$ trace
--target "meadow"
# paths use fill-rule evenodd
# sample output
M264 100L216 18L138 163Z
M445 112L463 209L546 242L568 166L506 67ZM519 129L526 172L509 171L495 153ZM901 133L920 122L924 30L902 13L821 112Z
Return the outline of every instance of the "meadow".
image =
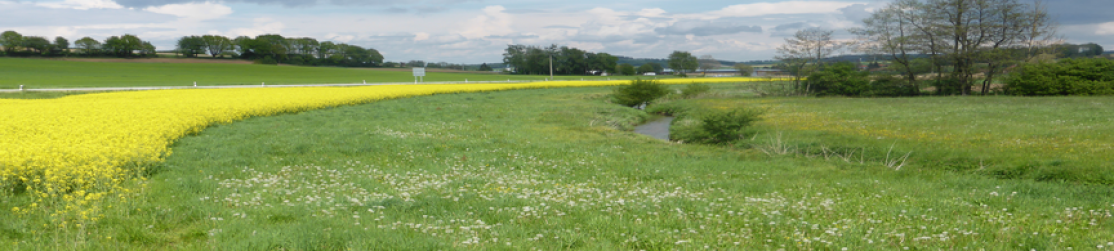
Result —
M413 73L407 70L367 68L312 67L241 64L187 63L120 63L86 62L16 58L0 58L0 89L18 89L21 84L28 89L79 87L190 86L195 82L200 86L229 85L258 85L265 83L270 85L295 84L361 83L385 83L414 82ZM545 80L549 76L510 75L479 73L461 73L427 72L425 82L460 81L532 81ZM628 79L632 77L557 76L556 80L591 80Z
M739 143L767 151L813 158L837 159L847 162L858 162L862 159L877 159L909 163L917 167L985 175L1007 179L1025 179L1069 183L1114 184L1114 133L1112 100L1107 97L1073 97L1041 98L1004 96L980 97L860 98L752 98L753 85L719 85L707 98L682 100L661 105L650 110L702 110L732 107L753 107L766 111L765 120L752 130L749 140ZM682 134L694 122L690 119L674 122L681 125L672 128Z
M1024 250L1114 250L1114 225L1111 220L1113 189L1105 184L1011 179L938 168L920 156L919 138L903 138L895 135L917 135L911 128L937 128L949 135L975 130L960 126L972 119L961 116L940 116L940 122L891 122L907 126L898 131L883 122L905 118L880 106L919 111L930 103L949 114L963 114L962 106L993 107L996 102L943 97L920 99L827 99L751 98L746 84L715 84L713 93L696 100L673 100L711 109L721 106L763 106L771 112L755 129L756 137L725 146L669 143L618 129L641 123L655 115L606 102L610 87L593 87L457 93L395 99L316 110L292 110L196 130L168 146L174 153L143 167L145 173L118 186L129 191L102 200L97 221L78 226L59 226L51 207L0 215L0 244L6 249L29 250L54 249L121 250L177 249L192 250L451 250L472 249L495 250L571 249L592 250L895 250L1019 249ZM794 146L820 145L874 148L884 145L902 152L914 151L907 166L897 171L883 160L845 161L808 151L774 154L762 150L769 131ZM1011 110L1012 116L987 116L980 123L1025 123L993 137L1059 133L1058 128L1038 126L1042 120L1012 118L1039 115L1064 120L1089 116L1045 113L1037 103L1098 113L1087 98L1036 98L1016 101L1035 105ZM37 199L26 192L0 196L0 208L24 207ZM853 128L891 132L886 139L862 145L876 134L857 134L837 126L857 121ZM1112 127L1095 122L1077 133L1094 136ZM943 142L938 148L956 153L980 147ZM816 113L815 125L799 122L795 113ZM67 103L76 98L114 94L94 94L59 98ZM173 103L174 98L150 98L154 101Z

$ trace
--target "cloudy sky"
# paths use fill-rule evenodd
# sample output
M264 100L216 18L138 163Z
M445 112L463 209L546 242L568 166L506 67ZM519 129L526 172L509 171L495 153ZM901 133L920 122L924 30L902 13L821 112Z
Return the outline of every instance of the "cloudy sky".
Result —
M860 20L891 0L637 0L564 0L558 1L448 0L54 0L0 0L0 30L15 30L27 36L66 37L72 41L85 36L101 40L108 36L130 33L152 42L161 50L173 48L174 41L185 35L219 34L231 37L275 33L290 37L311 37L378 49L390 61L422 60L461 63L500 62L502 50L509 44L547 45L558 44L594 51L641 58L663 58L675 50L690 51L698 55L709 54L725 60L758 60L771 58L784 37L802 28L819 27L840 30L857 26ZM1072 43L1095 42L1110 50L1114 47L1114 0L1045 0L1061 25L1061 33Z

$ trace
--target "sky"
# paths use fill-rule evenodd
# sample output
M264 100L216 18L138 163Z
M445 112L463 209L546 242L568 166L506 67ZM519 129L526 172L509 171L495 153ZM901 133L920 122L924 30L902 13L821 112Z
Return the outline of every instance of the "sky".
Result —
M388 61L423 60L429 62L474 63L502 61L502 53L508 44L541 45L554 44L637 58L665 58L673 51L688 51L696 55L711 55L718 59L738 61L771 59L784 38L801 29L815 27L836 30L836 38L851 38L846 29L857 27L871 12L888 4L892 0L688 0L609 0L511 1L493 0L113 0L0 0L0 31L13 30L26 36L63 37L73 41L86 36L99 40L115 35L134 34L163 50L173 49L176 40L182 36L211 34L232 37L244 35L279 34L288 37L310 37L322 41L341 42L379 50ZM1114 0L1043 0L1060 26L1060 34L1070 43L1093 42L1114 51Z

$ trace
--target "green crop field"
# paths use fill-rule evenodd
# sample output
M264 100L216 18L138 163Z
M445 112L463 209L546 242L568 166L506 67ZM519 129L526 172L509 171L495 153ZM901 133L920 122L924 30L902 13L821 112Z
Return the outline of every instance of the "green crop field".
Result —
M195 81L200 86L224 85L297 84L353 83L414 82L411 71L392 69L287 66L239 64L179 63L124 63L78 62L55 60L12 58L0 58L0 89L18 89L21 84L28 89L58 88L65 87L120 87L143 86L192 86ZM425 82L452 81L471 81L544 80L547 76L506 75L483 73L457 73L427 72ZM558 76L558 80L590 80L609 79L607 77ZM633 77L610 77L614 79L635 78Z
M63 230L48 225L47 211L22 215L0 214L0 249L39 250L140 250L163 249L206 250L546 250L992 250L1106 250L1114 248L1114 189L1094 177L1108 177L1111 109L1106 98L972 98L950 97L886 99L806 98L753 98L748 84L714 84L712 91L696 99L671 99L649 109L674 111L750 107L768 110L746 140L719 146L671 143L617 129L641 123L655 115L606 102L610 88L570 88L434 95L245 120L213 127L175 142L172 156L152 168L147 180L124 184L139 194L112 204L96 224ZM1036 170L1080 169L1082 177L1064 174L1050 180L1028 172L1009 177L993 170L1015 170L1032 161ZM0 197L0 209L29 204L31 196ZM908 155L900 169L889 160ZM688 122L680 120L673 126L684 131Z

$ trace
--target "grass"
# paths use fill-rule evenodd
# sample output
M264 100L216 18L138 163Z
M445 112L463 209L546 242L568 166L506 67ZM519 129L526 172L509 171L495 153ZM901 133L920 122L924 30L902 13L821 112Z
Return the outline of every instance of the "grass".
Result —
M855 158L893 159L909 154L908 160L917 168L945 170L987 175L1002 178L1077 183L1114 184L1114 127L1110 125L1114 120L1107 115L1114 112L1107 97L1075 97L1041 98L1000 96L988 97L856 98L749 98L739 92L742 86L718 85L717 93L733 92L737 95L720 95L712 98L680 101L650 109L711 109L742 106L759 107L767 110L766 121L760 122L750 140L736 142L743 145L790 147L803 156L841 156L848 160L851 154ZM693 121L678 120L675 129L686 130Z
M25 91L21 92L0 92L0 99L51 99L64 97L68 96L86 94L93 93L95 92L77 91L49 92L36 91Z
M610 88L569 88L427 96L248 120L214 127L176 142L173 155L152 170L149 180L127 185L141 191L138 196L114 203L101 222L72 231L42 226L45 216L0 214L0 244L6 249L37 250L41 249L334 250L580 249L585 250L665 250L684 249L791 250L992 249L1110 249L1114 244L1110 186L999 179L929 168L905 168L897 172L879 162L853 163L792 155L767 155L755 149L668 143L612 128L641 122L651 115L604 102ZM772 104L808 104L812 100L755 99ZM19 204L24 197L0 198L0 208ZM726 93L737 90L734 85L712 85ZM834 99L817 99L816 103L845 101Z
M289 84L355 83L414 82L413 74L408 71L386 70L367 68L309 67L291 66L185 63L181 64L169 63L123 63L77 62L54 60L18 58L0 58L0 89L18 89L21 84L27 89L59 88L68 87L118 87L141 86L192 86L195 81L200 86L225 85L257 85L264 83L274 85ZM549 76L509 75L427 72L425 82L452 81L474 81L543 80ZM576 76L557 76L557 80L608 79L608 77ZM635 77L609 77L613 79L626 79Z

